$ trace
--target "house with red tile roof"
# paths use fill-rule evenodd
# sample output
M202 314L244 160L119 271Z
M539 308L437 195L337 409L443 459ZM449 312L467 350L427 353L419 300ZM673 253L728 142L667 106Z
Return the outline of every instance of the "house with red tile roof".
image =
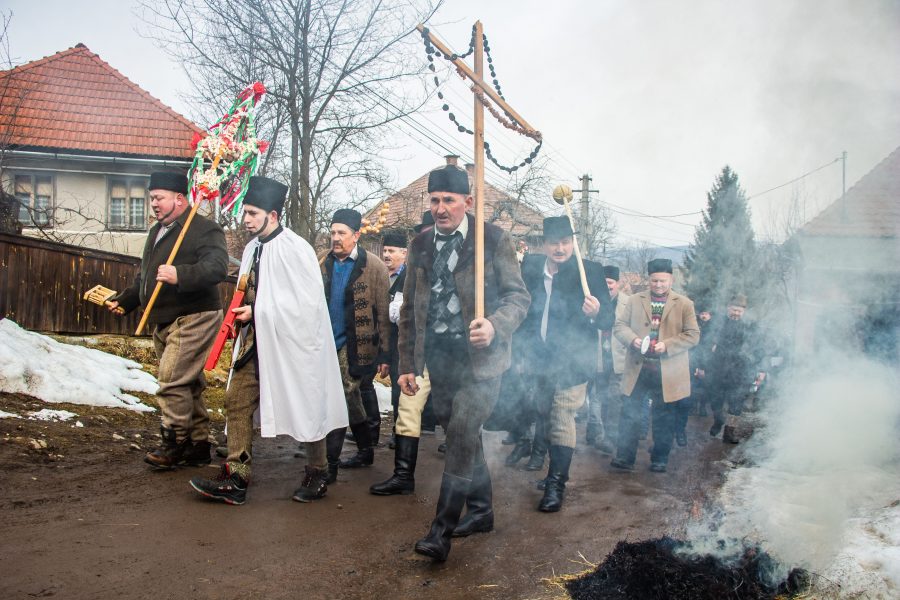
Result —
M485 182L484 187L484 211L485 221L493 224L509 232L517 240L523 240L532 248L539 248L542 242L543 213L523 201L514 199L501 190ZM426 173L375 206L363 216L374 222L380 214L385 201L389 205L383 229L410 229L421 222L423 212L429 210L430 204L427 188L429 173ZM458 166L458 156L450 155L444 157L448 165ZM474 165L465 165L472 186L474 179Z
M898 360L897 351L900 317L900 187L900 148L897 148L838 199L805 225L793 238L800 255L797 291L795 346L804 355L826 343L838 344L843 348L871 350L872 339L893 337L894 360Z
M0 172L3 188L18 200L18 218L24 233L88 247L140 256L149 223L149 209L146 188L150 172L157 169L187 170L193 156L191 140L194 133L203 133L199 127L158 100L80 43L74 47L0 73Z

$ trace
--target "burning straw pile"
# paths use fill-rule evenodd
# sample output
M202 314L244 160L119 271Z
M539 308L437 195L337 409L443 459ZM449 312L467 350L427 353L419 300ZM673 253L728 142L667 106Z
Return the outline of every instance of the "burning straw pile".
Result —
M639 542L619 542L613 552L594 570L576 579L569 580L565 585L572 598L576 600L662 599L719 600L723 599L748 600L790 598L807 587L807 574L799 570L792 571L786 580L774 586L766 580L766 573L772 572L775 564L772 558L757 548L748 548L740 560L731 565L724 564L718 559L709 555L698 557L678 552L684 543L667 537Z

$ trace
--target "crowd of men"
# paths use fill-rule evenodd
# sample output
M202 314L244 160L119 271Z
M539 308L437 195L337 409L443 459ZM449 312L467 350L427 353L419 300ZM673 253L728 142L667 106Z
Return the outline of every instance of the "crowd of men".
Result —
M757 330L743 319L747 298L735 293L721 322L674 291L672 261L658 258L647 263L648 289L628 296L619 287L619 268L574 257L574 231L568 217L548 217L543 224L543 252L530 254L503 229L484 223L484 316L477 316L473 199L465 171L449 165L429 173L429 207L411 240L406 230L385 232L381 258L359 245L362 216L356 210L340 209L331 218L331 250L320 262L307 242L280 224L288 188L266 177L252 177L244 200L243 227L253 237L244 250L239 275L248 278L243 304L233 310L239 333L234 345L226 397L227 453L217 477L190 479L195 492L231 504L245 503L250 479L255 418L263 438L287 434L302 444L307 466L293 499L307 503L324 497L341 470L372 466L382 426L373 378L389 376L392 388L394 472L387 480L370 485L372 495L413 494L419 437L439 423L446 436L444 469L435 515L427 535L416 543L415 551L440 562L447 558L452 539L494 529L492 482L481 442L483 429L508 431L509 467L527 458L526 470L540 471L548 459L538 511L557 512L563 506L580 413L586 414L586 442L612 457L610 469L625 472L635 470L639 440L652 434L649 471L665 473L673 445L686 446L685 426L692 409L714 411L710 434L736 444L746 391L763 380ZM161 444L144 458L156 470L212 463L208 416L201 395L205 385L203 365L223 317L217 286L225 279L228 260L222 228L196 215L172 266L164 263L186 221L186 176L159 172L150 176L150 204L158 222L150 229L136 282L108 303L110 310L126 313L146 304L157 281L164 284L149 320L159 360ZM354 455L340 458L347 438L357 445Z

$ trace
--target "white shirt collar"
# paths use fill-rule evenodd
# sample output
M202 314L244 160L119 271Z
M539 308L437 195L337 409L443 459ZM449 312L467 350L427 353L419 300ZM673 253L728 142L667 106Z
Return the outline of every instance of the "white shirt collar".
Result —
M468 230L468 214L466 214L462 220L460 224L454 231L446 235L452 235L456 232L460 232L463 240L466 238ZM433 229L435 238L433 239L437 239L437 235L445 235L438 231L436 225Z
M349 256L342 260L338 259L340 263L341 262L345 262L347 260L351 260L356 261L358 258L358 253L359 243L355 244Z

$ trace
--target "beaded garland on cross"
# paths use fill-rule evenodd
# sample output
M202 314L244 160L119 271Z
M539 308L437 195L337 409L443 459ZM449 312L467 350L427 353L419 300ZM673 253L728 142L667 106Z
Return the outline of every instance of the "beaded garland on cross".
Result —
M502 165L493 154L488 141L484 142L485 154L498 168L509 173L513 173L531 163L538 155L542 147L542 137L540 132L526 129L519 124L514 117L504 110L502 115L485 96L484 92L473 84L471 90L479 101L491 114L497 121L505 127L539 142L525 159L517 165L511 166ZM424 28L421 33L429 65L428 69L435 73L434 56L445 59L451 62L457 59L467 57L474 52L476 42L475 38L476 30L473 25L468 51L462 55L454 54L448 56L441 53L431 42L428 36L429 32L428 28ZM490 50L490 46L486 35L482 35L485 51L494 89L500 97L505 101L497 76ZM448 118L457 128L458 132L474 135L474 131L460 123L448 104L444 103L441 107L443 111L448 112ZM436 74L433 78L437 91L437 97L443 101L444 97L439 79ZM458 67L456 70L460 77L465 80L466 76Z

